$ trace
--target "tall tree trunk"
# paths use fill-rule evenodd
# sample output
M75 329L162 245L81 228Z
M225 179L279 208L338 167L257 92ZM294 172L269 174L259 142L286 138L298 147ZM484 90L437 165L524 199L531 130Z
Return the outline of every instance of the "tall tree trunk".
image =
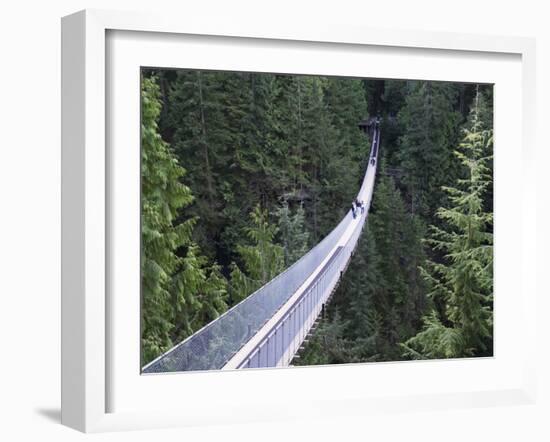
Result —
M318 199L317 196L317 190L314 186L310 186L312 187L313 195L313 225L314 243L317 243L318 239L318 227L317 206ZM317 170L315 170L314 183L317 182L318 177Z
M201 121L202 140L205 165L205 172L207 184L208 196L211 202L214 194L212 180L212 175L209 157L209 153L206 128L204 108L203 90L202 83L202 78L201 71L197 71L199 94L199 102Z
M300 177L300 191L302 191L302 181L301 177L302 173L302 151L301 147L302 139L302 106L301 99L302 101L301 88L301 77L297 77L298 95L298 133L297 148L298 168L297 175L295 175L295 182L298 177Z

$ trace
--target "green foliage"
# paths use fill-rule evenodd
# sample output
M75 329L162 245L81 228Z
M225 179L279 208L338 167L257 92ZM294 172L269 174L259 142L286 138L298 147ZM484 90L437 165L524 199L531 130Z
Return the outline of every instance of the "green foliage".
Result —
M458 142L460 124L462 119L461 115L454 109L454 105L457 100L457 87L450 83L427 82L414 83L412 92L407 95L404 107L399 111L398 120L404 130L399 142L399 151L397 157L403 173L403 182L406 187L413 213L419 213L425 220L429 220L437 208L444 204L446 200L446 194L440 189L445 185L451 184L461 173L460 164L453 155L453 148Z
M383 115L382 149L387 161L381 164L368 225L335 296L301 363L330 363L490 354L492 350L492 275L490 271L492 255L492 166L490 134L492 127L492 87L420 81L363 80L328 77L188 70L144 71L142 97L142 229L143 363L148 361L208 323L288 267L335 227L355 196L365 170L370 142L356 125L370 113ZM459 154L452 153L460 141L460 127L469 107L474 107ZM421 240L427 225L433 225L428 241L428 263Z
M178 209L189 205L193 200L190 189L179 182L180 177L184 174L184 170L179 166L158 133L157 121L160 113L159 90L153 79L143 79L142 86L142 267L142 288L143 310L142 318L143 342L143 362L148 361L172 345L171 335L173 314L172 296L169 290L173 273L177 272L179 259L175 253L176 249L189 243L192 227L195 221L191 219L176 227L173 223L177 216Z
M224 309L213 302L207 310L199 293L205 290L202 281L209 278L209 261L219 262L218 274L230 277L230 306L243 299L304 254L307 249L330 231L346 211L363 174L368 143L356 124L368 114L362 82L357 80L315 77L185 70L156 72L165 96L157 98L164 101L159 131L169 143L180 164L184 164L188 172L177 179L193 192L194 200L175 214L174 226L188 223L189 242L173 249L182 262L168 272L174 280L166 290L170 292L172 307L160 315L165 318L171 313L172 317L166 324L167 336L174 341L183 338ZM281 199L296 209L284 214L285 207L279 212ZM267 213L276 214L277 224L267 225ZM257 207L266 207L265 214L259 214ZM152 76L152 71L145 71L145 77Z
M460 329L451 327L447 327L442 324L436 312L432 311L424 317L424 328L414 337L409 339L406 344L401 345L405 349L404 356L414 359L435 359L459 357L462 353L465 346L465 342Z
M142 236L142 257L141 261L142 283L142 362L146 363L171 347L174 342L190 334L207 319L212 320L227 308L224 300L226 283L216 266L208 267L206 258L201 256L197 246L191 240L193 228L196 222L194 218L178 221L182 210L193 202L193 197L189 188L180 182L185 172L176 159L168 144L163 141L158 130L158 121L161 106L159 88L154 78L143 78L142 85ZM180 249L187 250L183 256L177 255Z
M282 247L273 242L277 233L277 227L269 224L267 211L262 210L258 205L250 214L252 225L245 228L245 232L250 244L238 246L238 252L244 267L244 272L235 264L232 265L231 277L231 300L236 303L243 299L252 292L272 279L284 270L284 252Z
M370 222L364 231L363 236L359 241L355 255L343 280L340 287L335 295L335 302L341 311L348 312L344 315L347 319L345 333L351 353L357 362L364 361L382 360L386 349L384 338L384 323L379 303L375 294L382 277L380 256L378 251Z
M423 286L418 267L425 260L421 241L423 229L417 217L408 213L399 191L391 177L382 176L377 185L366 230L360 239L354 256L334 296L332 308L338 311L338 321L328 327L320 327L308 348L307 356L300 362L325 361L321 363L381 361L399 359L401 355L400 342L414 335L418 327L425 305ZM326 338L337 346L337 350L328 345L320 345L326 332L336 333L339 339ZM380 170L384 173L383 163Z
M373 343L369 357L376 355L379 360L393 360L398 352L397 343L413 334L425 306L423 286L418 267L425 259L421 240L423 233L422 225L416 216L407 213L404 202L392 178L384 174L384 164L380 170L382 174L377 185L373 201L372 212L369 219L366 247L361 244L359 251L366 255L365 263L357 262L359 269L351 268L349 278L362 278L357 275L361 272L371 273L370 279L357 287L351 307L352 315L357 316L353 323L358 324L362 317L371 317L366 326L354 328L362 333L353 336L358 339L365 339L376 335L376 339Z
M444 255L443 262L428 261L422 273L430 288L428 295L434 306L431 313L425 317L423 331L407 341L404 346L406 355L413 357L437 357L441 358L492 355L492 330L493 318L492 307L493 285L493 236L491 230L493 214L484 210L484 195L493 180L487 165L491 158L492 148L492 130L487 130L480 116L479 107L475 105L471 113L468 126L464 131L464 138L456 155L469 172L467 178L458 180L459 187L445 187L449 200L449 207L440 208L436 214L444 223L445 229L432 226L432 235L426 242L436 251Z
M279 243L283 246L285 267L288 267L304 255L308 251L309 233L306 229L305 222L305 214L302 204L300 204L293 215L287 201L284 201L282 205L276 210L275 215L278 220L278 233Z
M363 173L369 144L356 125L368 113L361 80L263 74L179 70L171 73L162 72L168 99L162 121L162 129L180 161L189 171L183 179L192 190L196 201L185 213L202 219L193 230L193 238L210 257L216 257L222 265L227 266L238 257L237 248L241 241L241 232L246 226L248 213L258 204L273 211L282 198L291 203L302 202L306 227L311 233L310 238L314 243L331 230L348 207Z
M339 312L335 311L332 318L326 321L322 322L307 348L303 353L300 358L294 361L294 365L316 365L337 364L350 362L353 356L349 348L349 343L345 340L344 335L347 324L342 320Z
M200 253L199 247L195 244L190 244L185 256L180 259L179 272L174 275L171 290L173 294L175 307L174 320L173 341L178 342L184 339L207 323L215 319L227 309L227 282L221 273L218 265L208 265L208 259Z
M317 119L313 132L307 139L317 141L312 146L314 154L314 166L309 175L315 178L312 188L312 217L314 225L314 240L326 235L339 221L355 196L365 172L370 145L368 140L358 128L358 122L368 115L368 108L362 84L360 80L328 78L324 87L324 106L322 110L313 109L310 119Z

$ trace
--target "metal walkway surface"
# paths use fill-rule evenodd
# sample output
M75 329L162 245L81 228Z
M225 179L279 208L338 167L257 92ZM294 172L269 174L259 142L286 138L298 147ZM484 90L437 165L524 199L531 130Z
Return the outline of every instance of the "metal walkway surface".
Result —
M357 199L364 202L364 210L358 209L354 219L351 209L340 222L326 237L295 263L242 301L141 369L143 374L217 369L229 369L286 366L291 362L348 265L369 212L375 180L380 133L379 124L375 124L372 134L372 144L367 169Z

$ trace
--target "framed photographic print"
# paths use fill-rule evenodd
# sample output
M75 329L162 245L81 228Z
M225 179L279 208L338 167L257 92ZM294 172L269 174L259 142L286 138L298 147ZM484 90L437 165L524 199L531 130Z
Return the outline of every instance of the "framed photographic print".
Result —
M520 266L534 239L532 207L528 203L535 182L528 175L533 147L534 45L529 39L346 28L255 28L253 24L221 24L105 11L85 11L63 18L63 238L62 421L83 431L194 425L333 415L361 415L384 404L384 409L446 408L532 401L535 386L532 342L535 291L529 269ZM509 177L523 173L523 187Z

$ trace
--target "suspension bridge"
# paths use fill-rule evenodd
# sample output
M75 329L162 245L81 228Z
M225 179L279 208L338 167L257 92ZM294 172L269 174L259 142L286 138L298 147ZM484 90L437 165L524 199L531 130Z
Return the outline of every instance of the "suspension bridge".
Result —
M380 131L379 120L371 119L369 123L361 127L370 132L372 142L367 168L357 197L357 201L363 201L363 208L357 208L354 215L350 209L340 222L326 237L295 263L242 301L144 367L141 372L145 374L198 370L278 367L290 365L321 316L331 296L348 266L369 213L376 174Z

